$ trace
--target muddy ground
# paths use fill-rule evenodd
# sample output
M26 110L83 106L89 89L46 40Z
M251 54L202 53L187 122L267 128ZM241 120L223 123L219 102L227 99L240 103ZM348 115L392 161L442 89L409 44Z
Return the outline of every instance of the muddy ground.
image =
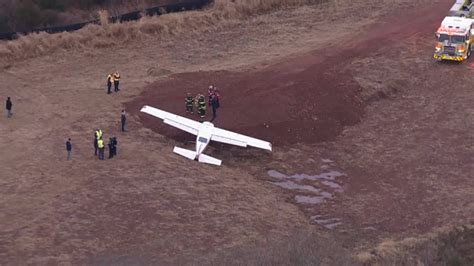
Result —
M0 262L4 264L109 263L157 263L197 257L205 260L222 252L254 243L268 245L297 231L311 232L354 253L388 238L397 239L426 233L442 226L461 224L473 218L474 128L472 61L457 64L437 63L432 60L433 32L451 5L451 0L407 5L408 1L401 0L367 7L365 1L355 1L334 13L332 24L328 26L326 14L335 8L327 5L308 6L257 16L246 22L235 21L197 36L174 36L169 39L119 46L113 55L105 50L67 51L19 62L2 62L0 93L14 98L14 115L12 119L1 118L1 201ZM217 85L222 93L222 105L215 125L272 141L275 147L272 153L219 145L210 146L208 154L223 159L224 167L216 168L186 160L171 153L173 145L184 146L185 134L163 126L159 120L138 113L139 107L147 103L182 115L186 91L205 93L209 84ZM98 162L92 155L92 134L95 127L101 127L107 137L115 135L119 138L119 158ZM117 69L123 74L122 92L109 96L104 93L105 73ZM118 131L120 110L125 107L129 112L129 133ZM71 136L74 146L73 161L65 161L64 140Z

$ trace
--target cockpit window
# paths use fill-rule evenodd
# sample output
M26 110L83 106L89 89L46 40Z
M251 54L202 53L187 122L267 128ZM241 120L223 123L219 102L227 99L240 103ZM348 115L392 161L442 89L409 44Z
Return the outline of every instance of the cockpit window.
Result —
M207 143L208 141L209 140L203 137L199 137L198 140L199 142L203 143Z

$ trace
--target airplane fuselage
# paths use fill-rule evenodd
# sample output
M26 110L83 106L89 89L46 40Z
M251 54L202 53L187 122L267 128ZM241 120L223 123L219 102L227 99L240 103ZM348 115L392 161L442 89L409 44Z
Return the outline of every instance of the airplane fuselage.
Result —
M216 127L210 122L201 122L196 121L152 107L145 105L140 111L162 119L164 123L194 135L197 136L196 139L195 150L184 149L176 146L173 148L173 152L191 160L196 160L203 163L220 166L222 161L206 154L204 152L211 140L217 142L243 147L251 146L271 151L272 149L271 143L244 135Z
M196 157L195 159L199 158L199 157L204 151L208 145L211 139L212 135L212 130L214 127L213 123L207 122L203 122L196 138L196 147L195 149L196 153Z

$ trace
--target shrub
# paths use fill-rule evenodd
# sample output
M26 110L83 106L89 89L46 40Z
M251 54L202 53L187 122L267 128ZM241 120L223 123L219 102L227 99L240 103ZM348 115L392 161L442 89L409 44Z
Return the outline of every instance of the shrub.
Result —
M30 29L37 26L41 24L41 16L40 11L37 5L31 0L27 0L20 3L20 4L16 10L15 15L15 20L16 30L25 30Z
M42 9L48 9L53 10L64 11L65 6L63 5L65 4L64 1L54 0L39 0L38 3L39 7Z

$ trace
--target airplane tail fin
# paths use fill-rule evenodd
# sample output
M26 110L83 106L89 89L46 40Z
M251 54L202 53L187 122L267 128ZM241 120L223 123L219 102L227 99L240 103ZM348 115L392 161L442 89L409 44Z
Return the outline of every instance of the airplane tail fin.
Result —
M174 147L173 152L185 157L191 160L194 160L196 157L197 153L193 151L184 149L178 147Z
M200 154L198 158L198 161L204 163L220 166L222 161L213 157L204 154Z
M174 147L173 152L185 157L191 160L193 160L196 158L197 154L196 152L189 150L177 147ZM205 163L220 166L221 164L221 160L220 160L204 154L200 154L198 158L198 161L202 163Z

